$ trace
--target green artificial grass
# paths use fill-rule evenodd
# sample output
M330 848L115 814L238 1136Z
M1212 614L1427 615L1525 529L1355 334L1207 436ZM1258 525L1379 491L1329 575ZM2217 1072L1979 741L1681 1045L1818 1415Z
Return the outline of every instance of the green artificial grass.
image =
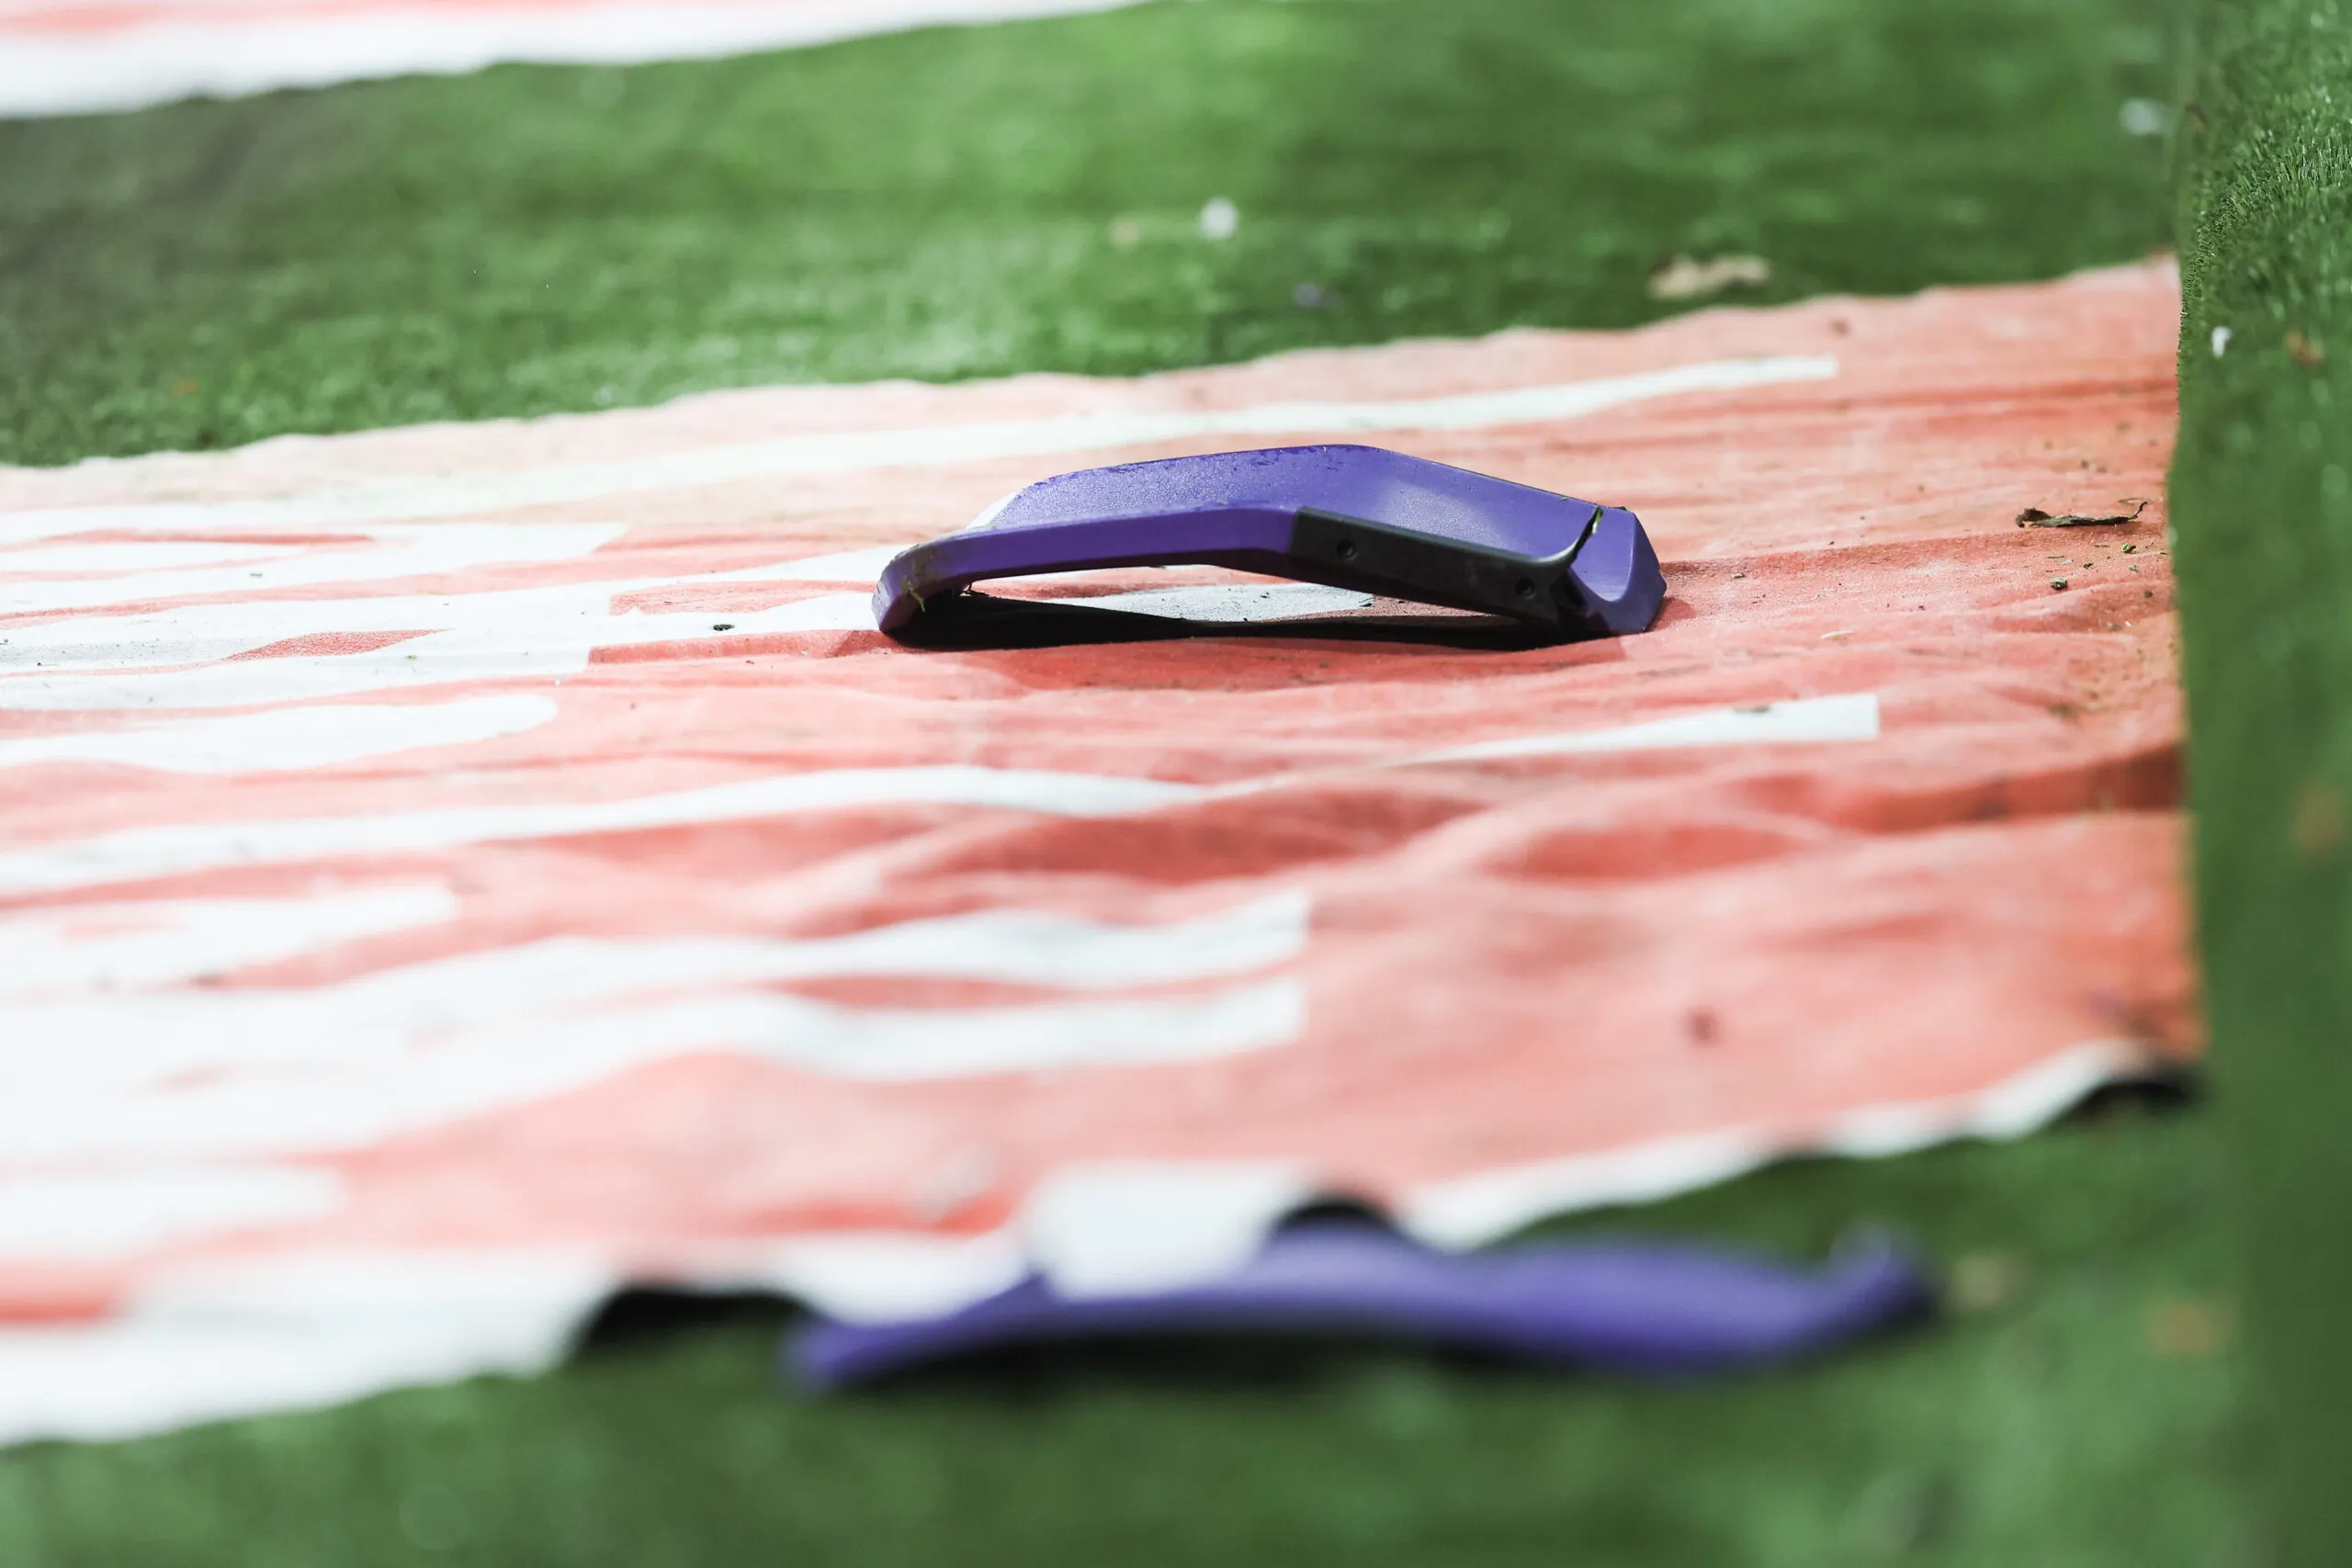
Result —
M23 1568L218 1563L270 1568L443 1562L496 1568L685 1568L689 1565L1396 1564L1825 1567L1896 1562L2018 1568L2224 1568L2245 1544L2233 1499L2245 1480L2233 1360L2210 1352L2228 1270L2212 1119L2123 1106L2017 1147L1961 1146L1875 1164L1797 1164L1635 1214L1589 1218L1577 1231L1692 1232L1815 1254L1858 1224L1891 1224L1951 1259L1984 1307L1834 1359L1727 1384L1657 1388L1483 1368L1379 1350L1250 1345L1136 1353L1053 1353L826 1400L776 1389L774 1323L758 1319L593 1347L558 1376L392 1393L337 1411L260 1419L101 1449L51 1445L0 1455L0 1561Z
M2352 1290L2352 17L2336 0L2241 0L2210 7L2184 146L2182 425L2173 485L2190 712L2201 927L2214 1044L2242 1185L2261 1386L2276 1416L2272 1498L2283 1562L2324 1568L2352 1562L2352 1491L2343 1482L2352 1445L2352 1354L2343 1325Z
M517 70L0 129L0 461L40 462L439 418L532 414L768 380L1158 368L1302 346L1536 323L1620 326L1664 312L1643 282L1664 254L1758 254L1775 268L1757 299L2034 277L2140 256L2169 234L2165 139L2123 131L2126 101L2168 98L2166 0L1198 1L1016 28L923 33L778 57L616 71ZM2194 1111L2080 1124L2016 1146L1959 1148L1871 1165L1802 1164L1595 1226L1680 1229L1815 1254L1851 1224L1894 1223L2003 1303L1847 1357L1724 1387L1645 1389L1330 1348L1054 1356L828 1402L779 1394L769 1374L773 1324L751 1319L594 1346L564 1370L107 1446L0 1452L0 1563L201 1564L1216 1562L1827 1565L1882 1562L2218 1568L2246 1544L2233 1503L2247 1460L2239 1421L2213 1119ZM1220 195L1241 212L1230 241L1204 240L1195 215Z
M783 380L968 377L1046 369L1126 373L1317 344L1487 331L1515 323L1620 326L1661 313L1644 280L1665 253L1755 253L1775 266L1762 299L2040 276L2143 254L2168 233L2162 138L2124 135L2120 106L2167 94L2162 0L1196 0L1021 27L924 32L793 55L613 71L514 69L79 120L0 124L0 463L237 444L273 434L655 401L690 389ZM1204 241L1197 214L1220 195L1241 213L1230 242Z

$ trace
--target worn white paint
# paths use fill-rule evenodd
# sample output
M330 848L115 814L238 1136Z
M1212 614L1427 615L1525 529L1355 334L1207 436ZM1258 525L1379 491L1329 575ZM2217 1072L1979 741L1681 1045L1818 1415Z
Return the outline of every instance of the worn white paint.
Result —
M70 927L40 932L23 955L86 983L71 990L28 968L16 999L0 1010L0 1099L155 1090L243 1070L328 1072L387 1062L474 1033L490 1040L541 1020L823 978L888 976L967 980L1080 992L1193 982L1267 970L1296 959L1307 940L1309 900L1291 892L1171 924L1124 925L1028 911L989 909L822 938L735 936L557 937L403 964L322 987L169 989L171 983L332 947L361 936L426 923L438 889L398 889L372 900L363 893L319 898L316 933L295 930L302 901L216 900L168 905L141 967L126 963L115 925L137 919L138 905L89 906L96 929L77 942ZM50 1041L76 1039L84 1048L62 1053Z
M114 1321L85 1326L0 1330L0 1444L42 1438L116 1439L220 1417L322 1404L381 1391L494 1372L534 1373L557 1362L600 1302L625 1280L612 1261L575 1251L488 1248L225 1258L161 1275ZM751 1252L733 1245L673 1281L719 1289L770 1286L854 1321L894 1321L947 1312L1010 1287L1036 1266L1057 1269L1071 1289L1147 1289L1194 1281L1245 1258L1285 1212L1313 1193L1307 1173L1280 1163L1124 1162L1072 1168L1043 1190L1011 1227L973 1237L881 1233L783 1238ZM1401 1224L1419 1238L1451 1248L1484 1245L1549 1213L1665 1196L1728 1178L1783 1154L1888 1152L1952 1138L2018 1136L2065 1111L2093 1088L2144 1066L2130 1045L2095 1041L1982 1091L1921 1106L1868 1109L1832 1120L1813 1137L1800 1132L1664 1141L1599 1156L1467 1175L1415 1188L1396 1206ZM1148 1240L1158 1230L1175 1239L1164 1256Z
M557 679L580 673L598 649L667 643L713 645L725 638L875 630L871 598L864 592L820 592L757 611L614 611L616 598L728 583L792 580L799 562L772 568L686 577L452 594L205 604L130 615L78 616L12 627L0 636L0 712L109 712L204 709L333 699L472 681ZM1250 621L1368 606L1371 598L1308 583L1148 589L1063 602L1163 617L1209 621ZM239 659L294 639L337 635L414 633L379 649Z
M1396 1217L1409 1233L1436 1246L1458 1248L1486 1245L1550 1214L1608 1205L1649 1201L1727 1179L1781 1157L1802 1153L1877 1156L1906 1152L1962 1138L2011 1139L2047 1124L2098 1087L2146 1070L2146 1053L2129 1042L2103 1040L2082 1043L1985 1089L1939 1100L1852 1110L1829 1120L1817 1130L1741 1126L1425 1183L1404 1196Z
M298 897L238 897L69 904L0 918L0 1001L92 993L122 993L177 985L318 953L350 942L440 924L457 918L458 900L438 884L397 883L353 888L329 887ZM39 1050L40 1042L0 1036L0 1054Z
M610 800L475 806L358 817L172 823L0 853L0 895L47 892L238 867L305 863L342 857L432 852L487 842L510 842L896 806L955 806L1083 818L1115 816L1198 797L1198 786L1133 778L963 765L833 770L773 776L664 795Z
M443 851L482 842L516 841L898 805L950 805L1078 817L1116 816L1155 810L1215 796L1253 794L1323 776L1317 773L1276 775L1216 787L1128 777L950 765L834 770L775 776L678 793L611 801L467 807L347 818L172 824L0 853L0 894L50 892L242 866L294 863L354 856ZM1495 742L1390 759L1388 766L1660 747L1869 739L1877 735L1875 697L1864 694L1747 709L1711 710L1642 726Z
M74 1068L17 1057L12 1076L39 1079L39 1091L0 1098L0 1161L251 1159L363 1147L390 1136L572 1092L647 1065L700 1052L747 1056L854 1082L898 1083L1198 1060L1272 1048L1296 1039L1306 1025L1306 999L1294 979L1167 998L896 1011L841 1008L744 986L488 1018L453 1006L437 1029L369 1016L350 993L243 998L230 1010L206 1012L175 997L110 1008L13 1007L5 1026L18 1037L51 1042L69 1021L119 1032L88 1040L84 1055L107 1058L67 1084ZM234 1063L220 1075L155 1081L163 1058ZM156 1041L153 1026L168 1023L180 1033Z
M556 563L584 557L624 534L625 525L602 523L535 525L442 523L430 526L374 525L347 542L269 547L265 554L230 564L187 560L158 565L156 553L165 547L190 548L184 542L132 538L54 546L86 560L85 574L70 580L10 579L12 554L0 551L0 615L54 613L221 594L244 594L423 578L462 579L487 567ZM108 509L82 519L58 511L0 518L0 538L13 521L24 531L89 532L140 525L138 509ZM216 521L202 508L175 507L151 526L160 530L252 527L235 506ZM11 663L22 629L0 628L0 668ZM316 601L330 610L344 601Z
M432 704L303 706L126 728L79 731L0 741L0 769L66 763L105 764L175 773L232 775L323 769L423 750L480 742L525 732L553 720L559 709L550 697L519 694Z
M1510 737L1421 754L1407 761L1415 765L1694 747L1871 741L1880 737L1880 707L1875 694L1862 693L1745 706L1703 710L1630 725L1558 734Z
M530 1373L553 1364L595 1306L622 1281L608 1259L546 1249L483 1249L438 1252L321 1253L223 1260L155 1279L120 1315L102 1324L0 1330L0 1444L46 1438L104 1441L242 1415L327 1404L392 1388L450 1382L488 1372Z
M242 1231L322 1218L343 1207L344 1187L332 1171L285 1165L142 1166L127 1169L0 1176L0 1265L86 1263L136 1256L157 1248Z
M1060 1168L1034 1189L1023 1211L1021 1230L1027 1257L1060 1294L1075 1297L1131 1295L1203 1283L1227 1274L1250 1259L1278 1220L1318 1196L1311 1170L1295 1162L1115 1160L1077 1162Z
M43 931L24 951L109 984L64 991L27 973L22 994L0 1003L0 1244L6 1241L6 1161L245 1159L344 1146L562 1092L656 1060L704 1050L747 1055L855 1081L897 1082L1208 1056L1281 1044L1304 1029L1304 998L1294 983L1277 980L1200 994L1114 1001L906 1011L826 1006L764 988L793 981L861 975L967 979L1082 992L1197 982L1270 970L1295 960L1306 945L1310 907L1304 894L1285 893L1172 924L1123 925L1027 911L984 910L823 938L558 938L407 964L320 987L182 989L164 986L204 960L266 962L300 949L294 901L168 905L147 929L172 937L126 956L116 928L137 919L136 905L96 910L83 953L70 926ZM406 889L398 895L320 899L325 926L346 939L437 911ZM243 951L206 922L253 926Z
M547 505L586 502L725 482L984 463L1013 457L1066 456L1204 439L1245 439L1455 431L1565 422L1660 399L1835 378L1839 362L1830 356L1786 355L1708 361L1589 380L1423 399L1267 403L1222 409L1177 407L797 435L647 456L503 472L395 479L265 501L154 508L147 525L135 506L92 509L86 527L180 529L348 526L484 514ZM0 541L51 536L74 525L70 511L0 515Z

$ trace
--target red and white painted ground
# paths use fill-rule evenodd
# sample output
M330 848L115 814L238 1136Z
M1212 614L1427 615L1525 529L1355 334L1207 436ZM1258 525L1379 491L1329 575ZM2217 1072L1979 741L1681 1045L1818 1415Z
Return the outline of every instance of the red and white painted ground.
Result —
M456 73L503 62L616 64L718 56L813 44L939 24L979 23L1116 8L1137 0L0 0L0 118L130 109L198 96L226 96L412 73Z
M1520 332L1114 382L1066 378L721 393L651 411L270 442L241 451L0 472L0 1436L108 1435L550 1359L604 1293L625 1280L775 1285L850 1315L927 1312L997 1288L1034 1263L1080 1290L1213 1271L1312 1193L1360 1195L1439 1244L1477 1245L1550 1211L1674 1191L1798 1149L1870 1154L2034 1127L2098 1082L2195 1045L2180 880L2174 615L2161 502L2128 527L2021 529L2019 508L2095 512L2159 493L2172 434L2176 276L2158 263L2032 287L1703 314L1631 334ZM1035 477L1103 460L1347 435L1637 508L1666 558L1672 600L1655 632L1618 642L1506 652L1335 633L959 652L906 651L872 630L866 593L879 561ZM1094 574L1025 589L1193 619L1386 612L1335 591L1189 570Z

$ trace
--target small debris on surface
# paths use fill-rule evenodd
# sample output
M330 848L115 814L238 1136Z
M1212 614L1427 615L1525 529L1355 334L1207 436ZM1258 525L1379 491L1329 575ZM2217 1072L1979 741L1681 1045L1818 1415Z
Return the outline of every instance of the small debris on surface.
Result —
M1202 209L1198 219L1200 231L1203 237L1213 242L1221 242L1232 238L1238 231L1239 215L1237 206L1227 197L1219 197L1210 199Z
M2299 795L2290 822L2290 838L2295 848L2305 859L2323 859L2333 855L2345 846L2346 823L2343 801L2335 789L2324 781L2307 781Z
M2162 135L2169 126L2170 117L2165 106L2154 100L2144 98L2130 98L2121 105L2119 113L2120 127L2128 136L2149 137Z
M712 626L713 632L726 632L733 629L733 623L718 623Z
M2028 1274L2022 1262L2013 1255L1996 1251L1977 1251L1963 1256L1954 1264L1947 1292L1947 1300L1952 1310L1964 1314L1987 1311L2013 1303L2024 1293Z
M2301 368L2315 369L2324 364L2326 355L2323 346L2298 329L2290 329L2286 335L2285 344L2291 359Z
M2018 526L2055 527L2099 526L2126 525L2137 521L2149 503L2146 500L2126 498L2127 503L2133 503L2133 510L2127 513L2109 514L2052 513L2037 507L2028 507L2018 513L2015 519Z
M1760 287L1771 279L1771 266L1763 257L1743 254L1727 254L1702 260L1678 254L1657 266L1647 281L1647 291L1654 299L1682 300L1711 297L1734 288Z
M2206 1357L2215 1354L2227 1345L2230 1336L2229 1314L2221 1303L2200 1299L2180 1299L2158 1303L2149 1314L2146 1332L2149 1348L2159 1356L2169 1358Z
M2052 591L2065 591L2069 585L2069 580L2064 577L2052 578L2050 581L2050 585Z
M2233 335L2232 329L2227 326L2216 326L2211 330L2211 355L2218 359L2225 355Z

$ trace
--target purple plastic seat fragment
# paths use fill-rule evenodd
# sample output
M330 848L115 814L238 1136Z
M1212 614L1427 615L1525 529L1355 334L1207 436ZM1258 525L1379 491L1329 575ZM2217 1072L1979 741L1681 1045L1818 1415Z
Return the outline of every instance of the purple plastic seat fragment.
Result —
M1214 454L1076 471L1033 484L972 526L902 552L885 568L874 597L879 628L903 635L921 618L951 608L963 590L986 580L1072 570L1178 564L1215 565L1508 617L1566 639L1642 632L1654 623L1664 602L1665 579L1634 513L1374 447L1334 445Z
M820 1320L787 1345L787 1365L805 1382L822 1389L851 1385L943 1359L1017 1345L1111 1337L1275 1332L1369 1337L1538 1362L1659 1378L1722 1372L1808 1355L1921 1314L1932 1306L1934 1290L1922 1266L1899 1249L1876 1241L1811 1270L1724 1249L1661 1242L1578 1242L1460 1256L1428 1247L1371 1223L1300 1224L1273 1234L1250 1261L1216 1280L1145 1294L1067 1297L1035 1276L999 1294L937 1318L878 1325Z

